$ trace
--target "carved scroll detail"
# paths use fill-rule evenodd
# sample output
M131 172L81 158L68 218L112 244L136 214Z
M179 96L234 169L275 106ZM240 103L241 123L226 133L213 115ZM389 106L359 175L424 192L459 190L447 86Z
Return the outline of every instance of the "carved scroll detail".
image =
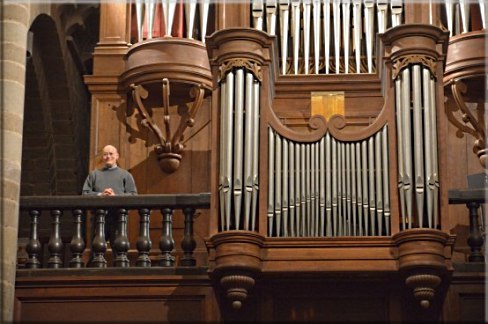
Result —
M159 143L155 149L158 156L160 167L165 171L169 173L174 172L179 166L184 148L183 139L184 141L184 133L187 128L194 126L194 119L199 109L202 105L205 91L202 84L193 87L190 91L190 97L195 98L189 110L188 114L182 116L177 130L172 134L170 126L169 100L170 96L170 86L168 78L162 79L162 97L164 114L163 118L164 134L155 121L149 113L144 105L143 100L148 98L149 92L141 85L137 85L131 84L133 100L136 104L136 108L142 117L141 124L151 130L156 137Z
M485 113L483 104L478 104L477 111L477 118L466 105L463 95L467 92L468 89L466 84L460 80L454 80L451 85L452 98L455 104L446 104L446 115L451 123L458 128L457 137L463 137L462 133L467 133L472 135L475 139L473 148L473 152L478 156L483 167L487 169L487 155L488 151L487 144L485 140L486 134L484 113ZM457 111L461 111L461 115L460 120L453 114Z
M435 58L425 55L410 55L408 56L404 56L400 57L393 62L392 77L396 79L401 70L407 66L411 64L420 64L428 68L433 76L436 77L436 72L437 62Z
M219 81L225 78L225 75L232 69L236 67L242 67L246 69L252 73L262 83L262 70L261 66L255 61L250 59L244 58L235 58L223 62L219 68Z

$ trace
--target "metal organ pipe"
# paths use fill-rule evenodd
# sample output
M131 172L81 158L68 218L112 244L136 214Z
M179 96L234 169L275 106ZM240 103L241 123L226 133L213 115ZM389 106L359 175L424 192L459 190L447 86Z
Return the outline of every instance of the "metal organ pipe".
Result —
M422 93L421 80L420 65L416 64L412 68L412 83L413 87L412 91L413 99L413 119L414 141L414 159L415 181L415 186L416 202L419 227L423 228L423 219L425 183L424 171L423 136L422 109Z
M268 33L273 36L276 34L276 6L277 8L276 0L267 0L266 5L266 12Z
M323 0L323 6L324 18L323 22L324 34L324 44L325 54L324 58L325 72L327 74L329 74L330 51L330 24L331 26L330 19L330 0Z
M173 23L176 6L176 0L162 0L163 11L165 26L165 36L171 36L171 34Z
M406 68L401 72L402 94L401 92L402 100L402 105L401 109L402 119L402 136L403 142L397 145L403 145L404 150L403 152L404 170L403 193L405 197L406 215L407 228L412 228L413 195L412 187L413 185L412 160L413 156L412 152L411 133L410 100L411 96L410 89L410 70Z
M146 0L146 6L147 26L147 36L148 40L153 38L152 32L153 34L154 19L155 15L155 11L156 5L155 0Z
M185 17L187 32L187 38L192 39L193 39L193 33L195 17L196 14L197 0L188 0L186 1L185 2Z
M298 74L299 60L300 35L300 0L291 0L292 16L292 21L291 25L293 44L293 65L294 69L293 70L295 75Z
M281 62L281 74L287 74L289 58L292 74L309 74L312 65L314 74L324 73L329 75L330 71L331 47L333 47L334 62L333 67L336 74L343 73L350 73L350 55L354 53L355 58L353 63L355 73L361 73L361 60L362 48L365 47L365 60L367 64L367 73L373 73L374 66L375 30L382 34L388 28L401 24L404 12L402 0L387 1L383 0L253 0L251 6L253 28L261 30L267 29L268 34L276 35L277 22L279 19ZM291 39L292 43L290 57L288 57L288 43ZM309 63L311 50L313 50L313 64ZM266 26L263 25L266 17ZM313 31L313 39L310 38ZM363 41L363 31L365 36Z
M200 0L199 13L200 11L200 20L201 40L204 44L205 43L205 39L207 27L208 15L209 10L210 0Z
M430 106L430 123L432 124L430 137L432 138L431 144L432 160L432 164L433 184L434 182L433 191L433 227L437 229L438 221L438 214L439 192L439 181L437 147L437 140L436 105L436 101L435 80L432 78L429 79L430 89L430 97L431 101Z
M244 188L245 186L244 195L244 229L249 230L251 211L251 206L254 182L252 169L253 167L253 148L255 132L253 120L254 113L254 105L253 94L254 90L253 85L253 77L252 73L246 72L245 75L245 101L244 144Z
M273 131L269 127L268 136L268 207L267 211L268 225L268 236L273 236L273 228L274 206L274 186L275 170L274 159L275 151L274 147L275 139Z
M438 184L437 134L436 127L436 99L435 81L432 76L430 69L417 63L410 65L404 69L395 81L395 89L397 116L397 128L399 171L399 190L402 219L402 229L409 228L416 226L421 227L436 228L438 220L438 205L439 201ZM412 175L414 175L415 191L415 198L413 194L411 184ZM414 143L411 143L411 134L413 134ZM413 126L410 121L411 114L413 119ZM410 75L411 77L412 88L410 88ZM418 207L413 212L413 206ZM409 107L412 100L412 109Z
M354 46L356 66L356 73L361 73L361 38L362 32L361 9L361 0L353 0L353 16L354 38Z
M313 0L313 22L314 44L314 73L317 74L319 73L320 59L320 15L321 11L320 0Z
M288 38L289 16L289 0L280 0L279 4L280 12L280 22L281 44L281 54L282 74L285 75L287 70L288 45Z
M135 2L136 16L136 22L137 28L138 40L139 42L143 40L143 29L145 14L145 7L143 1L144 0L136 0Z
M343 34L344 56L344 66L345 70L344 73L347 74L349 73L349 50L350 28L350 0L342 0L342 14L343 30Z
M309 74L309 66L310 46L310 33L311 21L310 23L311 15L311 0L303 0L303 8L304 8L303 12L304 42L304 74Z
M233 122L234 100L234 74L231 70L226 77L226 111L227 109L225 124L226 122L225 128L220 135L225 137L224 142L224 149L223 162L225 167L224 174L224 189L226 188L224 200L225 208L225 229L230 231L231 221L231 217L232 187L233 183L232 178L232 162L233 145L232 141L233 137Z
M335 68L336 74L340 74L340 41L341 37L340 22L340 0L333 0L333 18L334 34L334 38Z
M270 174L268 192L268 205L269 235L280 237L312 237L389 235L390 208L388 179L389 175L387 129L386 125L370 137L354 142L339 142L328 133L318 141L311 143L298 143L284 137L269 128L269 161Z
M252 199L251 206L252 204L251 215L251 231L255 231L255 226L257 215L258 200L259 186L259 134L260 94L260 83L255 79L253 79L253 108L252 112L253 134L253 138L252 153L253 159L252 172L253 184Z
M220 229L224 231L234 229L254 230L256 223L256 215L259 186L258 170L259 158L259 83L252 72L239 67L228 72L220 84L221 121L220 126L220 164L219 169Z
M366 49L368 73L373 73L373 51L374 29L374 0L364 0L364 15L365 19Z

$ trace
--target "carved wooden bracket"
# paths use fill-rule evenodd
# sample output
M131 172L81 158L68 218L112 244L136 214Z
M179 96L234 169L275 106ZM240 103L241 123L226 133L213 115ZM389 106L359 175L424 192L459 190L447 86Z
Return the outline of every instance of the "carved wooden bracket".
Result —
M450 243L449 234L434 229L419 228L403 231L398 233L392 237L393 240L398 247L399 269L405 279L405 283L412 291L413 296L418 300L420 306L425 309L429 309L433 301L437 296L438 288L446 277L445 275L448 271L452 270L444 253L445 249Z
M445 111L449 121L458 128L458 137L463 137L462 133L467 133L472 135L475 139L473 151L478 157L482 166L488 168L487 161L488 163L488 147L485 139L486 137L485 110L484 103L480 102L476 103L475 112L471 111L466 104L464 96L468 91L468 87L466 83L461 80L457 79L451 82L450 88L452 97L449 97L449 101L446 105ZM457 116L453 113L460 110L461 114ZM484 84L483 76L479 81ZM450 101L453 100L454 104Z
M454 126L458 128L457 136L462 137L464 132L470 134L475 138L473 150L478 157L482 166L488 168L487 162L488 147L486 141L486 124L485 115L487 74L486 63L487 58L486 49L488 34L487 30L481 30L462 34L450 38L446 61L446 66L443 80L446 94L448 99L446 103L445 109L448 119ZM468 107L467 103L471 103L476 107Z
M212 263L210 270L211 275L217 279L216 281L225 289L226 298L230 301L233 308L237 310L241 308L242 304L248 297L250 289L254 287L256 278L261 271L262 265L261 249L264 243L264 237L256 233L247 231L226 231L215 235L211 237L210 242L214 251L215 263Z
M170 82L165 77L162 81L162 98L164 114L163 118L164 132L160 129L157 123L148 112L142 101L149 96L149 92L141 85L137 85L131 84L133 100L136 104L136 108L142 117L141 124L149 129L155 135L159 142L155 149L161 169L169 173L176 171L180 164L184 147L183 141L186 128L194 126L194 117L202 105L205 91L202 85L193 86L190 91L190 97L195 99L191 105L188 114L181 117L179 125L175 132L172 134L170 121L171 117L169 112Z

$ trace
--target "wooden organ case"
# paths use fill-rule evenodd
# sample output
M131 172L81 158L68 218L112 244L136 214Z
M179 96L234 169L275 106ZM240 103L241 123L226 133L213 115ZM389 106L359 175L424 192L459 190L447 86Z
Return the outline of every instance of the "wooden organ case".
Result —
M94 54L94 73L84 79L92 94L91 121L91 167L96 166L102 146L110 143L120 147L121 165L131 171L141 194L211 192L211 206L195 230L199 238L195 252L198 265L208 266L208 274L216 294L217 312L206 319L272 320L369 321L439 320L452 275L452 250L455 239L448 219L446 133L443 78L449 34L431 22L441 21L441 4L363 1L290 1L216 2L197 1L171 2L101 3L100 40ZM330 95L339 97L339 109L333 111ZM151 222L151 231L160 231L160 219ZM137 233L137 224L129 219L129 233Z

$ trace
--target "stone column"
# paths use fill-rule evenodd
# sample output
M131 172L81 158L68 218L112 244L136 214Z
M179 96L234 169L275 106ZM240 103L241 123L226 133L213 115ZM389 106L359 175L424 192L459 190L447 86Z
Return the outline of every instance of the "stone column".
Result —
M26 54L27 35L30 12L28 3L3 3L3 13L0 9L1 17L1 26L2 34L0 39L2 43L1 62L3 71L0 75L2 87L0 108L2 117L0 122L1 153L0 158L1 183L0 237L1 287L1 309L0 322L11 322L13 318L16 265L17 237L18 228L21 158L22 149L23 115L25 86Z

